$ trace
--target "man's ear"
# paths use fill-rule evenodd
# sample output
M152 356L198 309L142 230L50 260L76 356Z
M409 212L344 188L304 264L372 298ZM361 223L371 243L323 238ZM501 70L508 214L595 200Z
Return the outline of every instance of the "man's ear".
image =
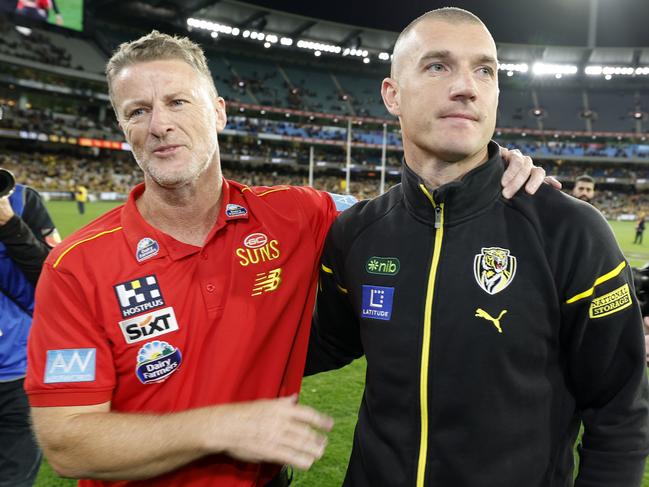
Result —
M389 77L382 80L381 94L384 104L389 112L391 114L398 117L401 115L400 106L399 88L398 83L395 79Z
M219 133L224 129L227 124L227 116L226 111L225 100L221 97L217 97L215 103L215 107L217 118L217 133Z

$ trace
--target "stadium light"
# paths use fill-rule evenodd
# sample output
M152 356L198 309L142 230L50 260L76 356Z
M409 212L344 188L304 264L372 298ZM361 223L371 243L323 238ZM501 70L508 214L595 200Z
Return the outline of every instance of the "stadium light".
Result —
M529 71L529 67L527 63L499 63L497 68L501 71L505 71L514 73L518 72L522 73L526 73ZM512 76L509 73L508 76Z
M293 43L293 39L286 37L282 37L280 41L281 45L287 46L291 46Z
M589 66L586 66L584 71L587 76L600 76L604 75L606 79L611 79L608 77L619 76L649 76L649 67L638 67L636 68L628 66L606 66L593 65Z
M390 54L386 52L381 52L378 56L379 59L385 61L389 60L390 58Z
M558 78L564 75L573 75L577 73L578 69L577 65L563 64L549 64L538 62L533 65L532 70L533 74L541 76L546 75L553 75Z
M370 59L367 57L366 56L363 60L364 65L365 64L369 64L370 63Z

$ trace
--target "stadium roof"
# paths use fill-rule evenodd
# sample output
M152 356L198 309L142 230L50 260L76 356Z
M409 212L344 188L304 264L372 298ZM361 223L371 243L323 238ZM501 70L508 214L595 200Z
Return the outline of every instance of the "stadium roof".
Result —
M398 32L412 19L430 9L450 5L467 8L482 18L491 30L498 44L500 61L505 62L520 62L569 63L581 66L589 64L632 66L649 66L649 31L646 27L646 20L649 16L649 3L645 0L486 0L475 1L463 0L446 1L432 0L424 2L381 0L358 2L335 0L322 1L252 0L245 2L227 0L88 0L96 14L123 19L127 18L165 21L178 26L190 17L212 21L243 29L257 30L293 38L299 38L346 47L367 49L372 52L390 52Z

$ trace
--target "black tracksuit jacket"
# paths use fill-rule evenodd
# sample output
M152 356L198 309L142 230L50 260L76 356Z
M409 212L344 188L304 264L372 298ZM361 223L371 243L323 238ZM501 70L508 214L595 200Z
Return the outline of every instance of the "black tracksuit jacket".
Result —
M649 391L645 368L643 331L630 269L606 221L594 207L544 185L533 197L521 192L509 201L500 196L503 165L496 143L489 144L490 159L458 181L428 192L420 178L404 163L402 183L376 199L359 203L342 214L331 228L322 259L321 280L307 363L307 374L338 368L363 355L367 358L366 382L344 487L564 487L573 485L573 446L582 420L585 429L580 450L579 487L639 487L649 444Z

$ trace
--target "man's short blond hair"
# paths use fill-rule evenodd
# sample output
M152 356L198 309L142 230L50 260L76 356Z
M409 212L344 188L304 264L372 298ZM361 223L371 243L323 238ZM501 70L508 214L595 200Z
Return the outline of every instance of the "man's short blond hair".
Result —
M105 70L111 104L113 99L112 83L116 76L125 68L140 62L163 60L180 60L185 62L206 78L215 97L218 95L205 55L201 47L186 37L173 36L153 30L152 32L133 41L122 43L117 49L107 63Z
M436 20L453 24L468 23L481 25L487 29L481 19L474 14L466 10L456 7L442 7L444 8L435 9L427 12L418 17L408 24L400 33L394 45L391 68L391 77L395 78L395 63L398 59L400 45L403 39L420 23L425 20Z

